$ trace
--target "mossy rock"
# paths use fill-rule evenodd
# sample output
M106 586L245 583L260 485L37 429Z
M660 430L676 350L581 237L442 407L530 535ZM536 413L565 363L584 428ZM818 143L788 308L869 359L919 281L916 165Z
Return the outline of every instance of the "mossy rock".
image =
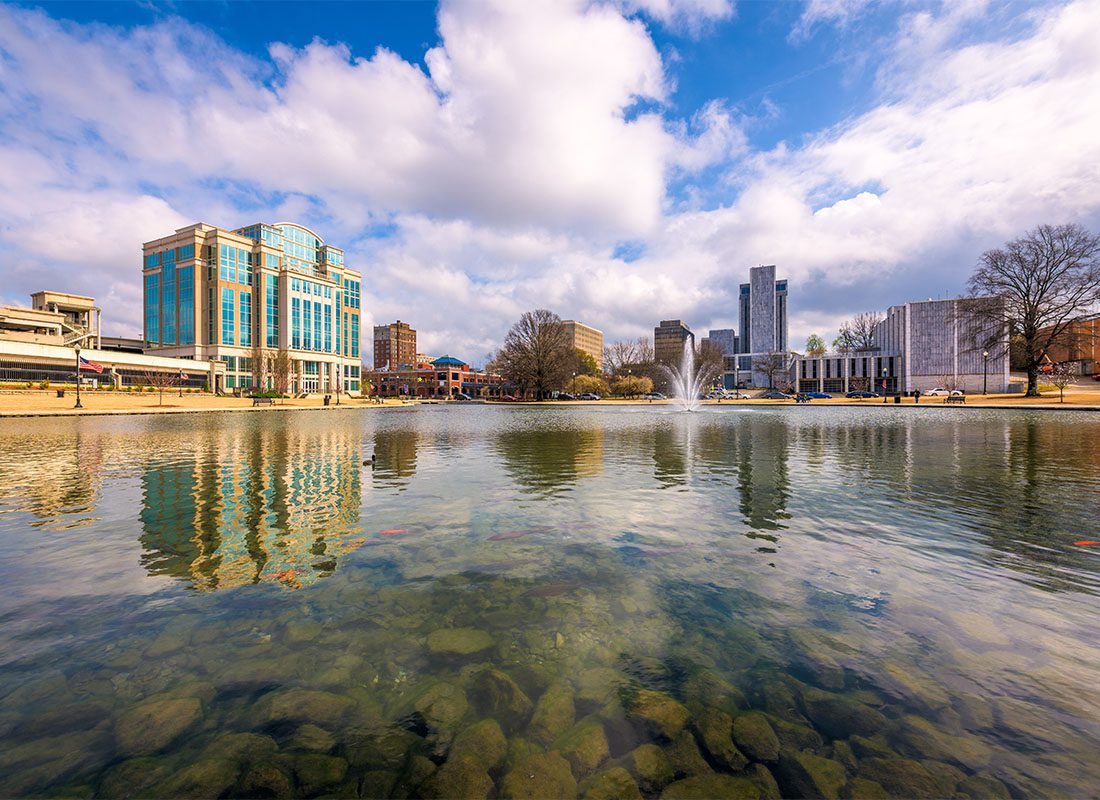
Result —
M530 740L520 736L514 736L507 739L507 753L505 757L504 772L511 771L521 762L531 756L545 752L545 748Z
M760 788L762 800L781 800L782 794L775 778L770 769L761 763L753 763L746 769L744 774Z
M167 698L147 701L124 712L116 721L115 730L119 753L124 756L146 755L162 750L199 722L203 715L201 703L197 698Z
M500 796L506 800L573 800L577 794L577 784L573 776L569 762L557 752L550 752L543 754L536 754L523 760L503 778L500 788Z
M465 715L469 707L465 693L458 685L441 681L431 685L418 694L413 701L413 707L433 730L452 731Z
M670 696L661 692L643 689L631 694L625 701L624 706L629 716L640 721L653 733L669 740L673 739L683 728L690 716L688 709Z
M821 748L824 743L820 734L809 726L768 715L768 721L780 742L781 749L800 750L810 750L815 751Z
M880 674L882 687L889 693L906 701L910 704L916 704L926 711L934 712L950 705L951 699L948 693L937 683L918 672L899 664L888 662L882 665Z
M353 768L398 769L404 765L409 754L424 746L424 740L412 732L395 727L389 727L379 731L351 731L345 736L340 752Z
M623 755L639 745L648 741L650 737L641 730L639 725L630 719L622 705L617 698L595 712L594 716L599 718L604 728L612 756L618 756Z
M111 709L107 704L98 702L79 702L45 710L20 720L14 727L14 732L20 740L25 741L56 736L92 728L110 717Z
M286 746L292 750L298 750L310 752L327 753L335 746L336 740L332 733L311 723L307 723L298 727Z
M552 745L553 749L558 751L570 762L575 776L580 779L590 774L610 756L610 750L604 729L597 718L590 717L583 720L559 736Z
M312 723L335 730L354 707L354 701L347 697L329 692L294 688L279 691L266 695L258 702L258 707L261 723L287 722Z
M314 754L292 756L291 762L301 793L309 795L318 793L326 789L336 786L342 782L348 770L348 763L345 759L334 756Z
M750 762L733 743L732 732L733 721L730 715L717 709L706 708L693 718L692 725L705 754L721 769L731 772L739 772Z
M619 761L635 778L642 790L649 794L658 792L674 780L675 775L673 768L666 753L657 745L651 743L641 745L628 753Z
M956 790L958 798L967 798L971 800L1010 800L1011 795L1006 786L989 772L983 772L963 778L958 785Z
M575 723L575 710L572 688L566 682L555 682L543 693L535 707L528 730L529 737L534 741L547 746Z
M408 758L403 768L399 773L393 787L388 794L379 796L391 797L397 800L418 796L419 788L437 771L437 765L432 761L423 755L415 754ZM361 790L361 797L370 797ZM364 779L369 773L364 774Z
M461 757L470 757L482 764L485 770L492 770L503 762L507 753L508 743L499 724L493 719L485 719L466 728L456 736L449 752L448 758Z
M450 656L471 656L488 650L494 646L494 641L491 635L485 631L471 628L443 628L431 632L427 637L427 646L432 653Z
M936 781L942 796L953 796L958 785L967 775L955 767L944 762L931 759L922 759L920 763Z
M713 771L700 752L695 739L689 731L683 730L672 739L665 747L664 752L672 769L676 778L691 777L709 773Z
M891 741L903 755L919 759L926 758L958 764L971 771L976 771L988 766L992 755L992 749L978 738L970 735L958 736L947 733L926 719L915 715L906 715L896 722L889 735Z
M493 783L482 762L468 755L460 755L449 759L421 784L418 794L424 798L467 798L471 800L485 800L493 788Z
M863 778L857 777L850 780L848 784L841 790L841 797L845 800L891 800L891 796L879 783Z
M766 715L759 712L750 712L734 717L732 724L732 737L737 746L750 760L764 762L774 762L779 759L780 741Z
M472 682L471 697L476 706L484 715L496 719L505 731L516 730L526 722L532 711L532 702L517 682L506 673L497 669L488 669L480 672Z
M100 783L96 796L103 798L132 798L153 796L152 788L164 779L168 772L167 767L157 759L145 757L127 760L112 767L105 773Z
M759 800L763 797L760 787L748 778L714 773L683 779L670 784L660 795L661 800Z
M847 783L847 777L844 767L838 762L806 752L783 750L780 754L776 777L785 797L825 798L823 800L838 800L840 789Z
M853 735L872 736L882 731L887 726L887 720L884 715L864 704L844 696L817 690L810 690L803 693L803 707L806 715L813 723L817 729L831 739L845 739Z
M288 800L295 796L293 779L281 765L268 761L264 761L253 765L248 769L240 783L239 794L244 797L258 797L275 798L279 800Z
M935 778L926 768L916 761L899 758L884 759L880 758L863 758L860 763L860 772L858 777L878 783L892 796L918 799L942 797L941 789Z
M701 670L690 677L684 684L684 696L706 698L708 704L736 716L738 711L748 708L748 702L743 692L733 685L719 677L709 670Z
M834 760L842 764L850 775L858 772L858 761L850 745L847 741L838 741L833 742L829 756Z
M370 800L376 800L380 798L390 798L398 779L397 773L387 770L372 770L364 773L360 778L358 790L358 797ZM432 770L434 773L434 764Z
M853 752L859 759L868 758L898 758L899 756L889 745L884 737L880 735L872 737L866 737L854 736L849 739L849 743Z
M626 682L625 676L617 670L607 667L594 667L581 672L577 679L577 688L575 702L584 711L589 712L601 707L605 706L616 698L620 689Z
M199 760L186 766L158 785L152 792L153 796L200 800L220 797L236 784L239 774L239 767L236 761L212 758Z
M273 753L279 748L275 740L269 736L252 733L226 733L216 737L205 747L201 754L201 758L224 758L240 760L248 760L255 757Z
M643 796L635 780L627 770L621 767L613 767L600 772L588 779L580 785L578 791L583 800L642 800Z

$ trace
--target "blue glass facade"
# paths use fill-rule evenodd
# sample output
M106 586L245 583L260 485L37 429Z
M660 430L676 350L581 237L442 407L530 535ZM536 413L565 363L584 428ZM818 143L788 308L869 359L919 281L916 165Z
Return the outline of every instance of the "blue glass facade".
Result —
M178 282L179 310L179 345L190 345L195 343L195 316L194 293L194 267L190 265L177 269Z
M252 296L250 292L241 291L239 294L239 345L243 347L252 347L252 306L251 302Z
M291 297L291 347L294 349L301 349L302 330L301 323L301 299L297 297Z
M222 326L221 343L225 345L235 345L235 294L234 290L227 288L222 288L221 298Z
M144 275L144 318L145 340L152 343L159 343L160 339L159 324L159 286L160 276L157 272ZM145 263L149 263L148 256Z
M354 358L358 358L360 353L360 343L359 316L354 314L351 318L351 352L350 356Z
M177 343L176 326L176 283L175 252L173 248L162 253L161 285L161 343L170 345Z
M266 275L265 299L266 347L277 348L279 344L279 293L278 289L279 281L278 276Z

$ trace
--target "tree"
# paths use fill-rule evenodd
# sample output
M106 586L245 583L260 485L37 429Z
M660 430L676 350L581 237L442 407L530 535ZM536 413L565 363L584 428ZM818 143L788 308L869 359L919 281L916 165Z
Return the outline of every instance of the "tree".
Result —
M695 361L694 366L696 375L702 377L704 383L709 383L723 374L725 363L725 357L720 347L716 344L708 340L703 340L694 352Z
M168 372L149 370L144 371L143 379L146 385L154 387L159 391L159 400L158 405L163 405L164 390L175 387L179 379L179 371L173 372Z
M875 346L874 339L874 328L883 320L882 316L875 312L861 312L841 325L837 339L833 343L835 349L840 352L863 351L873 350Z
M630 398L636 397L653 391L653 381L649 377L629 374L618 376L614 381L611 386L612 393L619 396Z
M604 348L604 370L606 374L613 375L620 374L637 365L654 362L654 354L652 342L646 337L640 337L633 340L623 340L612 343Z
M972 312L996 323L1022 340L1022 360L1028 375L1027 396L1038 396L1038 373L1044 354L1055 346L1061 345L1074 325L1085 318L1100 299L1100 239L1077 224L1053 226L1044 224L999 248L989 250L982 254L969 283ZM1002 302L989 302L989 298L997 298Z
M593 356L577 348L574 351L574 370L577 376L586 375L595 376L600 374L600 370Z
M545 308L523 313L518 322L512 326L500 351L494 359L493 365L506 379L519 387L522 392L534 391L536 399L543 399L551 392L561 388L570 375L574 361L574 353L566 330L558 316Z
M806 355L813 357L819 357L824 355L827 350L826 344L823 338L819 335L815 333L810 335L807 339L806 344Z
M291 375L293 368L293 362L288 349L279 349L268 354L268 371L272 378L272 386L275 392L284 395L289 393Z
M262 391L268 388L265 384L265 377L268 371L268 362L267 353L263 347L257 342L252 348L250 353L252 374L252 385L256 391Z
M753 358L753 370L765 374L768 378L768 388L775 388L778 379L784 376L789 368L787 354L782 352L770 352Z
M600 377L595 375L578 374L572 383L575 389L578 394L592 393L603 396L610 393L607 381Z
M1064 362L1052 365L1050 371L1044 373L1045 380L1058 389L1060 393L1060 403L1064 403L1064 389L1069 385L1074 384L1075 373L1072 365L1067 362Z

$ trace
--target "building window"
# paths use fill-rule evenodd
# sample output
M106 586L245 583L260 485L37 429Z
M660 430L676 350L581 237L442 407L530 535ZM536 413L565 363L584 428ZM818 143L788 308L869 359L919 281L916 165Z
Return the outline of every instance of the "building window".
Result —
M181 261L190 260L194 258L195 250L195 244L190 244L184 245L179 248L179 256L178 260Z
M194 266L187 266L178 269L179 319L179 344L184 345L191 345L195 343L195 317L194 294Z
M351 315L351 357L358 358L360 354L359 315Z
M234 306L235 294L234 290L223 287L221 300L222 328L221 342L225 345L235 345L235 339L234 330L235 324L235 310Z
M314 302L314 329L313 339L314 345L313 349L316 351L322 351L323 338L322 323L322 304L319 302Z
M165 344L176 344L177 340L176 331L176 275L174 250L168 250L163 253L163 263L161 275L161 342Z
M312 349L312 322L313 318L312 309L312 302L309 300L303 300L302 312L303 322L302 349L308 350Z
M145 255L144 261L145 269L154 268L160 265L160 253L151 253Z
M244 347L252 347L252 314L251 293L242 291L239 294L239 306L240 310L239 325L239 344Z
M238 248L237 251L237 260L238 272L237 279L239 283L251 285L252 281L252 267L253 265L251 252Z
M333 342L332 337L332 307L329 303L324 306L324 352L328 353L332 352L332 346Z
M266 276L266 301L265 305L266 325L266 346L272 348L277 348L279 344L279 305L278 276Z
M145 301L144 330L146 342L159 343L160 339L159 326L159 283L160 277L158 272L144 275Z
M291 340L291 345L293 349L301 349L301 299L295 296L291 298L292 307L291 312L292 333Z

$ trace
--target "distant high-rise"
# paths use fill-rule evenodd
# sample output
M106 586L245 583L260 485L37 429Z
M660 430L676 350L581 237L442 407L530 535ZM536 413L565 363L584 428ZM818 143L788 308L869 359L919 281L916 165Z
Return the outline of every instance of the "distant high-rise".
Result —
M688 326L680 320L663 320L654 330L654 355L656 363L665 364L679 364L682 357L685 340L690 342L693 350L696 341L694 335Z
M767 377L754 367L754 361L763 356L774 353L786 353L788 349L788 315L787 308L788 280L776 280L776 265L769 265L751 268L749 282L740 285L739 302L739 337L736 367L731 376L732 383L742 383L751 376L751 382L756 385L766 385Z
M719 349L723 355L735 355L738 351L739 337L734 329L710 329L707 336L701 341L709 342Z
M564 320L562 324L565 328L572 347L590 355L595 361L598 370L602 371L603 365L603 336L602 332L592 327L573 320Z
M393 323L374 327L374 370L394 370L415 365L417 361L417 349L416 331L408 324L399 320Z

